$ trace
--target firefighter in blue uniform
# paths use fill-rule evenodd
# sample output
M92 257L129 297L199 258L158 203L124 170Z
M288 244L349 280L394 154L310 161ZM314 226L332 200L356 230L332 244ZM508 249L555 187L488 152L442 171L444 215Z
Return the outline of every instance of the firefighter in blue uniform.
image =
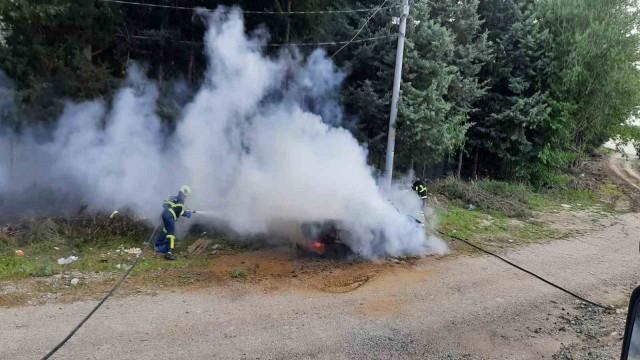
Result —
M427 188L426 183L422 180L420 176L417 176L415 181L412 186L412 189L417 193L420 198L422 202L422 207L424 210L425 204L426 206L427 192Z
M165 254L165 259L173 261L176 260L172 253L175 246L175 224L179 217L183 216L187 218L191 217L192 211L185 209L184 203L187 196L192 193L189 186L183 184L177 196L173 196L166 200L163 205L162 221L164 226L162 232L160 232L155 244L154 248L156 252Z

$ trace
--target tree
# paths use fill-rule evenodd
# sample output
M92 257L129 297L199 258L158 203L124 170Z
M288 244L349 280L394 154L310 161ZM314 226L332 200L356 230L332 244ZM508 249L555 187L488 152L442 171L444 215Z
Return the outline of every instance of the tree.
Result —
M466 122L473 111L473 103L484 94L484 87L477 76L481 68L490 57L486 34L481 28L482 23L476 11L479 2L472 0L442 0L434 2L429 1L419 2L414 6L408 25L408 33L405 57L406 61L403 71L402 97L399 121L399 145L404 149L399 159L423 161L435 161L463 146L466 132L470 124Z
M15 81L21 103L31 110L36 118L52 116L51 109L59 107L61 98L67 97L84 99L96 97L109 91L113 85L110 69L114 59L103 52L112 45L114 17L104 2L95 0L55 0L45 1L23 0L0 2L0 17L2 21L3 40L0 44L0 68Z
M550 33L551 39L546 50L551 57L549 76L549 86L551 90L553 110L552 116L563 130L566 136L565 145L568 144L577 151L589 151L615 135L622 124L636 113L640 98L640 72L638 68L640 35L638 31L639 12L637 0L541 0L539 5L541 26Z
M485 20L483 27L488 33L488 37L492 44L494 60L486 64L481 71L481 78L489 87L487 93L478 104L479 111L471 118L474 124L471 130L470 143L477 152L484 154L483 164L501 164L493 170L501 172L503 176L511 176L535 158L545 144L544 130L548 130L546 126L550 109L548 97L542 84L548 67L548 58L544 51L544 46L548 36L547 32L541 29L531 0L482 0L478 11Z

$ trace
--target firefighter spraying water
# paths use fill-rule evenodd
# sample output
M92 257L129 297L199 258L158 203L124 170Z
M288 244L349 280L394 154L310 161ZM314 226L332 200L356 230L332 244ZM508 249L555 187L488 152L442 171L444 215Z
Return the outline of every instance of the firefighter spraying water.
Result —
M162 214L163 228L159 234L154 247L156 252L165 254L165 259L172 261L176 260L173 252L175 245L175 225L179 217L183 216L187 218L191 217L193 211L185 209L185 205L184 204L187 196L191 194L191 190L189 186L183 184L177 196L173 196L166 200L165 201L163 207L164 209Z

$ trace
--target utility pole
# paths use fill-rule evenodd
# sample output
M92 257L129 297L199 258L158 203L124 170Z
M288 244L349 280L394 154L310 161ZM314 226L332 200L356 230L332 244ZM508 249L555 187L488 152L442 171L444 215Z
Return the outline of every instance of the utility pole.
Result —
M403 0L403 8L400 20L399 29L394 77L392 99L389 124L385 171L385 181L384 185L386 191L390 191L392 178L394 157L394 152L396 132L396 121L398 109L399 92L400 88L404 46L406 30L406 23L409 11L409 7L408 0Z

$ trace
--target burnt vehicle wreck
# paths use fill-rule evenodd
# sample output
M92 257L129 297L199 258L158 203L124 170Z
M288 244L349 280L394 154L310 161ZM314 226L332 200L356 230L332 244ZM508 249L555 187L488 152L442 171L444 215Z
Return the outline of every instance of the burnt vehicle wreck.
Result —
M337 220L329 220L325 221L307 222L301 224L302 241L296 244L297 250L303 254L328 258L344 258L358 256L358 249L354 249L351 244L358 243L354 241L350 241L354 235L348 229L344 222ZM421 221L414 217L407 215L405 220L417 229L417 231L424 231L425 227ZM380 233L379 241L384 241L384 234Z

